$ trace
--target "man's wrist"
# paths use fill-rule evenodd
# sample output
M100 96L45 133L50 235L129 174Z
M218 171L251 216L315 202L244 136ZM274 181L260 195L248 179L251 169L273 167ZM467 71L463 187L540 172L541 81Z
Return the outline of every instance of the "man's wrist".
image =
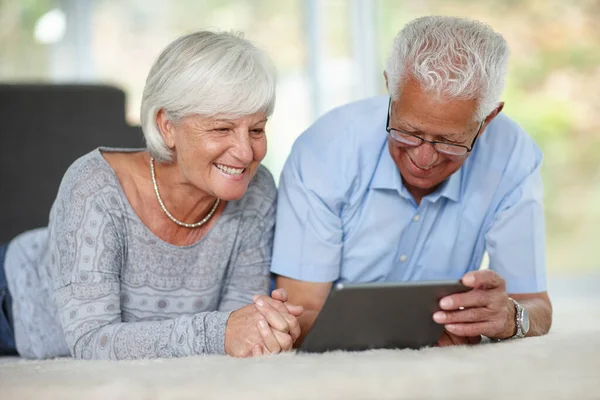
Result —
M504 331L498 336L491 339L496 339L500 340L507 339L512 337L516 334L518 329L516 319L516 307L513 301L509 298L507 298L508 315Z

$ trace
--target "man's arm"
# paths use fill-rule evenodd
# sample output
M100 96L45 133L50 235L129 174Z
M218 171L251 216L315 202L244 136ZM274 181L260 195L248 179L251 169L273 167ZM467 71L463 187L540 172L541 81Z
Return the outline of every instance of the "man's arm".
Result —
M509 295L506 291L506 283L502 277L492 270L470 272L463 277L462 283L474 289L469 292L447 296L440 301L440 307L444 310L434 313L434 319L437 323L444 324L447 331L458 336L471 336L482 335L496 339L505 339L513 336L516 332L515 307L513 302L509 300L509 296L521 304L529 312L530 328L527 336L537 336L546 334L550 329L552 321L552 308L547 292Z
M509 296L518 302L528 311L530 322L529 336L543 335L549 331L552 319L552 308L546 289L545 236L545 226L543 204L543 190L540 168L542 158L541 153L532 140L522 140L517 145L505 173L507 178L500 186L498 190L502 197L495 208L493 218L485 236L485 246L490 258L490 270L468 272L462 279L463 284L474 289L470 292L459 295L448 296L440 301L441 312L434 314L434 320L445 325L448 332L461 336L482 335L499 339L513 336L515 332L515 304L509 300Z
M295 348L299 346L308 332L312 327L331 290L332 286L331 282L325 283L309 282L292 279L282 276L278 276L276 280L276 287L285 289L288 294L288 299L290 303L304 307L304 312L298 319L300 324L301 332L300 336L294 344Z
M547 334L551 328L552 320L552 307L550 299L546 291L541 293L519 294L511 294L510 297L520 303L529 313L529 331L527 336L539 336Z

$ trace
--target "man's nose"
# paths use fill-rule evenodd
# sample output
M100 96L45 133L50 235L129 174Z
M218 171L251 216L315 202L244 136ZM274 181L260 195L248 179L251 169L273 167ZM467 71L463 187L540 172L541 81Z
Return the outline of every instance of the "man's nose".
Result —
M435 164L439 157L439 153L435 149L432 144L425 142L424 141L421 145L409 150L412 161L420 168L425 169L429 168Z

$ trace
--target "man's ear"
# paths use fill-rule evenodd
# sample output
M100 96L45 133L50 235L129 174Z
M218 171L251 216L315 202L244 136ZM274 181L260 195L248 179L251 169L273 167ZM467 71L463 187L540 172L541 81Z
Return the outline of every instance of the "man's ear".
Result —
M498 106L485 118L485 121L481 129L481 130L480 134L484 132L486 127L487 127L492 120L503 110L505 104L504 102L500 102Z
M175 135L174 126L173 122L168 119L166 113L164 109L160 109L156 116L156 123L166 145L172 150L175 146Z
M504 102L500 102L498 106L486 117L486 124L489 124L503 109L505 104Z
M383 73L385 80L386 88L388 91L389 94L389 89L388 78L387 73L385 70Z

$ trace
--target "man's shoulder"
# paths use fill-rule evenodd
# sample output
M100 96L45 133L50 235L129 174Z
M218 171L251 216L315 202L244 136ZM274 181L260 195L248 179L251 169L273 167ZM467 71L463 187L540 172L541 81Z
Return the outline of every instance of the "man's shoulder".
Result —
M493 180L513 186L540 167L542 160L542 153L532 137L515 121L502 112L491 122L475 146L476 150L471 160L469 160L470 168L475 176L480 176L482 184L487 185ZM475 169L481 173L475 174Z
M341 184L345 175L350 177L367 172L375 168L383 146L387 138L385 127L387 104L387 97L380 96L343 105L330 111L320 118L304 132L295 142L290 156L291 162L299 168L317 172L322 175L335 177L337 183Z
M542 153L532 137L515 121L505 114L501 112L489 125L486 133L482 135L482 149L490 156L498 161L511 161L519 163L526 164L532 161L541 162ZM522 157L514 157L519 154Z
M296 143L301 146L331 146L335 143L339 142L348 143L369 139L368 132L375 130L378 126L385 122L385 115L387 104L387 97L383 96L379 96L357 101L337 107L326 113L315 121L308 129L301 134Z
M387 105L387 97L375 97L338 107L320 118L297 139L283 171L281 182L285 185L287 181L299 180L310 190L317 194L325 202L339 204L345 202L354 193L365 189L377 166L383 148L387 139L385 128Z

